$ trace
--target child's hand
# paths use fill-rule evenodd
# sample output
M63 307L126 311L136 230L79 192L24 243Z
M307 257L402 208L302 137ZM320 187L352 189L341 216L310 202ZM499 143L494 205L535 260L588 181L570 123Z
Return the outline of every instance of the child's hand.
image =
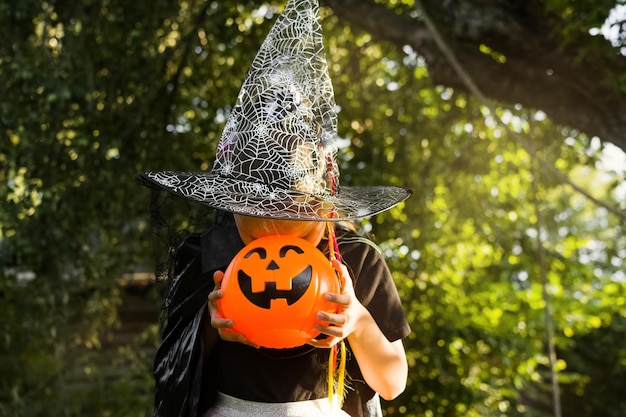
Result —
M329 348L348 336L356 330L360 319L367 311L358 300L355 295L352 280L346 267L335 259L332 263L340 278L342 285L342 289L341 294L326 293L326 299L337 304L337 313L328 313L323 311L317 312L317 319L320 321L315 325L315 329L321 333L330 337L323 339L312 339L307 342L310 345L321 348Z
M221 310L217 301L223 297L223 293L220 287L224 275L224 271L216 271L214 274L215 289L208 295L208 306L211 322L211 326L217 330L221 339L226 341L243 343L256 348L260 347L246 339L244 335L236 332L234 328L234 324L233 320L223 317Z

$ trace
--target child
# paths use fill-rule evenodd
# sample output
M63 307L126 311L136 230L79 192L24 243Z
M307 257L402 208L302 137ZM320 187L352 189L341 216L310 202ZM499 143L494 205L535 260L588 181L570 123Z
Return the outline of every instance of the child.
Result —
M333 324L329 326L320 325L315 329L330 337L308 341L310 346L277 352L244 345L249 343L242 335L221 331L233 326L232 320L222 317L216 302L222 295L218 285L224 273L218 271L214 274L216 289L209 294L210 326L204 326L205 346L214 356L213 363L217 368L219 398L225 405L243 410L250 403L236 401L221 394L259 403L290 403L289 413L298 410L297 415L305 415L305 404L313 410L320 409L319 414L310 411L311 415L341 415L337 414L322 414L327 401L325 376L328 356L326 349L346 338L353 357L348 365L348 374L352 381L345 408L354 416L365 415L366 407L380 409L374 391L390 401L404 390L407 377L407 363L401 339L410 331L403 314L400 301L388 270L377 249L369 242L358 237L353 231L341 230L338 238L340 252L345 264L334 263L345 283L342 294L328 294L327 297L339 306L338 314L318 313L318 319ZM319 222L276 220L235 215L236 228L244 244L265 235L284 234L300 237L321 248L326 248L325 223ZM223 341L240 342L241 346ZM281 360L274 359L272 355L280 355ZM222 407L218 401L216 412ZM259 410L259 404L255 404L254 409Z
M189 236L177 250L166 303L167 323L155 362L155 417L250 416L320 416L324 415L381 416L378 394L390 400L404 390L407 377L407 364L401 339L410 333L392 277L376 246L338 223L373 215L397 205L411 194L406 188L385 186L340 187L336 155L336 116L332 86L327 71L316 0L289 0L254 60L217 147L216 159L211 172L149 172L141 175L147 184L214 208L224 217L211 230ZM284 234L302 237L321 249L336 248L342 262L333 263L344 284L340 293L325 296L339 308L336 314L318 313L320 336L299 347L287 349L258 348L232 330L233 320L223 316L216 302L223 296L219 287L225 269L244 244L268 234ZM347 348L346 378L348 385L342 411L328 402L329 349L345 341Z

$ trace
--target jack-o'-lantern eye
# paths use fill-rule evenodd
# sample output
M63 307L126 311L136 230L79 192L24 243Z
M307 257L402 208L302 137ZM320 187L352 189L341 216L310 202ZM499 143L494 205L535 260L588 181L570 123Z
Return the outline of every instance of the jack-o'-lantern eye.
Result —
M246 259L250 258L252 255L256 254L258 255L260 259L264 259L267 257L267 253L265 249L260 247L259 248L255 248L248 252L244 257Z
M281 258L283 258L287 255L289 251L293 251L297 253L298 254L302 254L305 252L300 247L292 245L288 245L282 247L279 254Z

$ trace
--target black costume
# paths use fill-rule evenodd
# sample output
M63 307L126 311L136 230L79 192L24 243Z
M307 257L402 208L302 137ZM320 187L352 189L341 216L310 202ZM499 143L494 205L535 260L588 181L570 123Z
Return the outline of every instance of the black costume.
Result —
M314 348L308 345L290 349L255 349L243 344L219 340L206 361L203 361L202 323L208 319L207 296L213 288L213 271L225 270L230 261L244 245L230 214L221 223L207 232L190 235L177 250L174 269L169 285L169 294L166 300L167 322L160 347L156 355L154 372L156 384L154 417L200 417L210 405L217 390L233 397L260 402L286 402L323 398L327 396L326 374L328 365L328 350ZM410 332L394 282L377 248L352 232L337 231L337 235L341 257L351 273L357 298L369 311L388 340L393 341L406 337ZM349 354L346 367L347 383L346 397L343 409L354 417L376 415L376 409L380 410L378 396L364 381L356 360ZM319 249L327 248L324 240Z

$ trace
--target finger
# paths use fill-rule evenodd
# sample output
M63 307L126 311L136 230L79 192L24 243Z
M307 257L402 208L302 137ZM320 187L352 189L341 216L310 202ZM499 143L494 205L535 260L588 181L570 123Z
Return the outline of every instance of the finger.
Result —
M208 296L208 298L209 302L214 303L215 303L220 299L223 297L223 291L220 289L216 289L218 290L211 291Z
M348 320L345 314L334 314L322 311L317 313L316 318L321 321L336 325L345 325Z
M211 318L211 326L217 329L230 329L234 327L234 323L232 319L230 319L219 317L214 317L216 316L212 317Z
M343 327L339 326L325 326L320 324L316 324L314 328L321 333L334 338L344 339L347 335Z
M254 343L249 340L243 335L239 333L235 330L231 328L221 329L220 328L219 333L220 337L225 341L241 343L258 349L260 346Z
M325 296L327 300L334 303L339 304L346 307L350 305L352 301L352 297L348 294L342 293L343 294L327 293Z
M242 335L239 336L241 336L237 341L239 342L257 349L261 348L260 347L259 345L254 343L250 341Z
M215 284L215 288L218 289L220 288L221 283L224 276L224 272L219 270L216 270L213 275L213 279Z

